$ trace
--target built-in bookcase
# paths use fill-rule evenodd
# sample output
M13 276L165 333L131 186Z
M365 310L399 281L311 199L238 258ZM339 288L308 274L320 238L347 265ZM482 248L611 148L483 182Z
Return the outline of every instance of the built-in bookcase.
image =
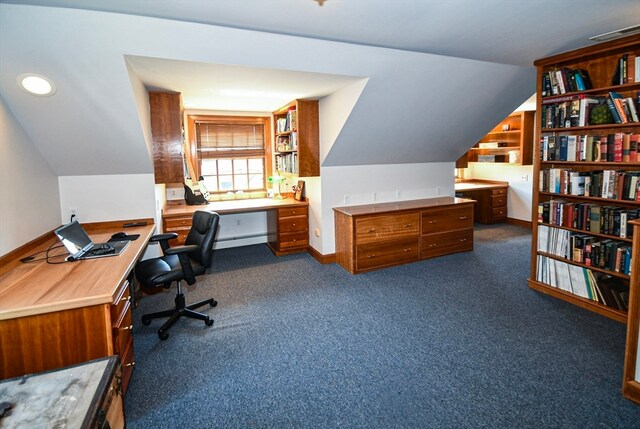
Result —
M318 100L295 100L273 113L275 135L274 140L274 170L281 174L303 177L319 176L319 136L318 113Z
M538 78L534 174L539 179L534 183L533 202L533 227L530 287L619 321L626 322L629 290L633 229L627 222L640 216L640 159L638 155L640 83L637 66L640 55L640 36L632 36L535 61Z

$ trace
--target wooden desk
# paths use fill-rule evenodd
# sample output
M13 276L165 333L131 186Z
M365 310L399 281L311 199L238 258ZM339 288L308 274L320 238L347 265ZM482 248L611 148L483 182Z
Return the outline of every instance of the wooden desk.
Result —
M107 241L114 232L125 231L129 234L140 234L139 238L133 242L118 256L56 264L48 264L44 261L20 263L0 274L0 378L7 378L59 368L114 354L119 354L123 365L123 390L125 390L132 371L134 361L130 303L129 277L135 264L142 255L155 228L152 223L142 227L123 228L120 221L92 226L84 225L94 242ZM32 253L46 249L57 240L52 233L47 235L37 247L28 250ZM66 254L63 248L57 248L50 253ZM52 260L57 262L64 261L63 256Z
M483 224L488 224L500 222L504 222L507 218L507 208L508 182L494 181L475 179L456 183L455 188L456 196L469 199L475 200L474 221Z
M293 198L279 199L261 198L257 199L231 200L214 202L204 205L187 206L184 202L174 203L168 202L163 211L163 232L176 232L178 236L176 244L183 244L191 225L193 213L198 210L209 210L214 211L221 215L257 212L262 211L267 211L268 244L272 251L278 256L307 250L309 242L308 211L308 201L297 201Z

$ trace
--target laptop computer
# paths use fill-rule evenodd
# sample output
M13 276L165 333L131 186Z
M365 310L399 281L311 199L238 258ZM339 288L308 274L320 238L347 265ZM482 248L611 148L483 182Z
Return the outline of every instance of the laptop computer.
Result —
M130 240L114 241L107 243L94 243L77 220L75 220L70 223L57 228L54 232L58 238L70 254L67 260L74 261L72 260L97 258L115 256L119 255L129 244Z

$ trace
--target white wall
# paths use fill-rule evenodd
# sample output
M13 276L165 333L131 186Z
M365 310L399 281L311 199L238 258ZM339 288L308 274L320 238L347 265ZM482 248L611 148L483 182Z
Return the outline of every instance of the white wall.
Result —
M58 182L57 177L47 162L33 144L8 107L4 99L0 96L0 256L5 254L43 234L61 225Z
M143 218L155 218L156 210L156 203L155 198L156 192L153 174L128 174L122 175L63 176L59 177L60 199L60 215L64 222L68 222L70 217L70 208L76 208L77 220L82 223Z
M454 196L454 163L441 163L357 166L345 167L325 167L321 168L322 186L322 239L319 248L315 248L322 254L335 253L335 241L333 208L341 206L369 204L373 203L373 193L377 193L377 202L385 202L426 198L448 195Z

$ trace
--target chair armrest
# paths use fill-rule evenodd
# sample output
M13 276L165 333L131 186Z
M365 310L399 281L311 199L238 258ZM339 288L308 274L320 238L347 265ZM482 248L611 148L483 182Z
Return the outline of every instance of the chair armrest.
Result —
M185 253L190 253L197 252L200 248L199 246L195 245L184 245L180 246L175 246L168 249L165 252L166 255L172 255L177 254L179 255Z
M189 256L190 253L194 253L199 251L200 247L196 245L184 245L169 248L165 251L165 255L177 255L179 259L183 274L184 279L188 285L193 285L196 281L195 277Z
M151 237L149 241L152 242L160 242L160 245L164 254L166 254L166 253L170 246L169 247L168 241L172 239L174 239L178 237L178 233L163 233L161 234L156 234Z

